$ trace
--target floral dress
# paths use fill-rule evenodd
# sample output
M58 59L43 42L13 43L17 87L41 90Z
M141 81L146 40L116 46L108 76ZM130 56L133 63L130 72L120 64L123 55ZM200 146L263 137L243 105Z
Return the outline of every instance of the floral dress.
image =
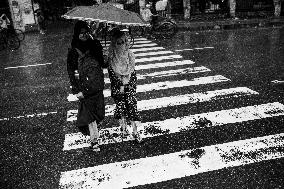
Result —
M122 82L115 73L111 67L110 65L108 69L108 70L111 83L111 95L115 102L116 106L114 112L114 118L117 119L121 119L122 117L123 116L127 118L128 120L133 121L141 121L141 119L139 113L137 109L136 85L137 81L136 72L132 72L128 85L125 86L125 92L123 93L120 92L120 88L123 84Z

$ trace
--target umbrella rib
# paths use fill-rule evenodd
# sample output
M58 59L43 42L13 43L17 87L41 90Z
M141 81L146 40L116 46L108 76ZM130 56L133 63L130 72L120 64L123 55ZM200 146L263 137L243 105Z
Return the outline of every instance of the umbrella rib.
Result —
M102 4L95 6L79 6L74 8L63 15L62 17L66 19L88 20L93 21L101 22L105 22L110 24L127 25L132 26L130 25L139 26L149 26L150 24L144 21L142 17L138 14L137 13L118 8L110 4L106 3L107 4Z

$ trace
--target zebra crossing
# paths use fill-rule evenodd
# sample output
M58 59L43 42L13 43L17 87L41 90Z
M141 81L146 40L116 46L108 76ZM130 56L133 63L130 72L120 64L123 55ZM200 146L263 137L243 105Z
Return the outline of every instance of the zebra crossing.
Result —
M61 172L59 184L59 188L126 188L166 181L212 171L270 160L284 157L284 152L276 149L284 147L284 132L279 134L271 135L207 146L196 149L191 149L155 156L104 164ZM186 87L197 86L207 86L219 83L226 83L231 82L230 78L220 75L209 74L213 71L205 66L195 66L194 62L189 60L185 60L180 56L171 51L166 50L155 43L144 38L138 38L133 46L133 51L136 56L136 66L138 83L137 86L137 94L149 93L156 91L162 93L169 89L182 89ZM221 127L227 124L243 123L272 117L284 116L284 105L278 102L272 102L216 111L210 111L186 116L167 119L156 121L144 122L138 129L145 141L150 138L159 137L163 135L169 135L195 129ZM193 104L201 102L208 102L232 99L237 99L248 96L257 98L259 92L246 87L233 87L192 93L170 95L161 97L155 97L138 101L138 109L142 115L144 110L157 111L161 108L174 107L181 105ZM62 150L66 152L85 148L89 146L89 137L78 133L66 133ZM132 140L130 136L123 140L120 136L118 127L100 129L100 144L105 145L110 144L114 145ZM76 121L77 110L68 110L66 121L71 122ZM191 75L194 79L189 79L173 80L168 78L176 75ZM112 116L115 104L106 104L106 116ZM71 103L78 100L74 95L69 94L67 100ZM105 98L110 97L110 90L105 88L104 92ZM110 82L105 71L105 81L107 85ZM159 78L164 80L161 82L157 82L153 80ZM198 76L203 73L207 73L208 76ZM132 128L128 126L128 130L131 132ZM143 81L153 81L154 82L146 83Z

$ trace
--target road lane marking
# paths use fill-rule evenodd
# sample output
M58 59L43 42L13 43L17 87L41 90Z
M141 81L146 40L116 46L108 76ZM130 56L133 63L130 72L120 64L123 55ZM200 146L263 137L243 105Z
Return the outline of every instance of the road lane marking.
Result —
M98 189L103 188L117 188L115 189L125 188L154 183L191 176L202 173L214 171L226 168L236 167L284 157L284 133L254 138L219 144L206 146L196 149L185 150L177 152L155 156L125 161L106 164L85 168L63 172L61 172L60 180L59 184L61 188L86 188L90 189L94 188Z
M46 64L41 64L29 65L21 66L9 67L3 68L6 69L14 69L21 68L32 67L41 66L50 65L53 63L44 63Z
M166 77L181 74L190 74L197 73L210 72L211 70L203 66L199 66L201 67L196 67L181 69L172 70L156 72L145 74L143 75L137 74L137 79L141 80L153 77Z
M181 87L192 86L200 85L217 83L230 81L230 80L223 76L219 75L214 75L216 76L210 76L195 78L191 80L168 81L161 82L148 84L140 85L137 86L137 88L136 92L147 92L157 90L162 90ZM73 94L69 94L67 98L68 101L78 101L77 97ZM102 92L104 93L104 97L109 97L111 93L110 89L106 89ZM104 78L105 84L109 84L110 83L110 79L108 78ZM137 78L139 79L146 79L148 75L144 76L143 75L139 77ZM160 76L161 76L165 77L166 76L161 74Z
M184 87L200 85L211 84L230 81L229 79L221 75L214 75L216 76L211 76L195 78L191 80L170 81L166 81L148 84L140 85L137 86L137 88L136 92L138 93L154 91L160 90L164 90L172 88ZM77 97L75 95L71 94L68 94L70 95L66 98L70 101L76 101ZM105 97L109 97L111 93L112 92L108 89L104 90L104 95ZM108 82L110 82L109 79Z
M145 100L138 101L137 104L138 111L152 110L154 109L163 108L182 105L185 104L201 102L206 102L216 100L235 98L238 98L242 96L257 95L258 93L248 88L244 87L238 87L236 88L232 88L212 91L208 91L200 93L196 93L181 95L165 97ZM70 110L68 111L67 112L67 121L76 121L77 119L76 115L77 117L78 110ZM113 105L106 105L105 108L105 117L113 115L114 110L115 108L115 104L111 104Z
M135 57L150 56L160 55L169 54L173 54L173 51L157 51L153 52L141 53L137 53L136 52Z
M153 47L159 45L156 43L150 42L152 43L146 43L138 44L134 44L130 49L136 48L147 47ZM108 48L109 46L109 44L104 45L105 48Z
M159 61L169 59L179 59L183 58L182 56L178 55L177 55L173 54L175 55L161 56L155 57L143 58L139 58L135 59L135 63L142 63L152 61Z
M139 41L135 41L133 45L136 45L136 47L140 47L138 46L141 45L143 46L143 44L151 44L149 43L155 44L151 41L147 40L141 40ZM110 46L110 42L106 42L108 43L103 43L105 47L109 47Z
M214 47L203 47L201 48L195 48L187 49L183 49L175 50L176 52L187 51L199 50L208 49L214 49Z
M149 40L146 38L141 37L137 38L134 38L134 41L138 41Z
M18 116L7 118L0 118L0 121L5 121L13 119L28 118L35 117L46 116L50 114L57 114L57 112L47 112L49 113L44 113L32 114L20 116Z
M134 48L149 47L151 47L159 45L156 43L148 43L146 44L134 44L131 48L131 49Z
M274 80L270 82L277 84L281 84L284 83L284 81L280 80Z
M183 69L171 70L167 71L155 72L149 74L145 74L143 75L137 74L137 79L140 80L147 79L147 78L151 79L154 77L165 77L177 75L182 74L187 74L200 73L207 72L211 71L211 70L203 66L199 67L196 67ZM163 82L165 86L163 86L163 89L173 88L176 86L177 87L181 87L188 86L188 84L193 84L190 82L185 82L188 80L183 80L181 81L175 81L177 82L172 81L172 84L169 85L170 82ZM75 95L71 94L69 94L67 98L69 102L70 101L78 101L77 97ZM104 97L109 97L110 95L110 89L105 89L104 92ZM108 78L104 78L105 84L109 84L110 83L110 79ZM138 87L137 91L138 93L142 85L138 85ZM154 90L158 90L158 87L157 89ZM147 91L142 91L145 92Z
M151 47L147 48L143 48L135 49L130 49L133 53L141 51L151 51L162 50L166 49L163 47Z
M150 41L146 38L134 38L135 43L136 42L143 41ZM112 42L110 40L106 40L107 44L108 43ZM100 42L105 43L105 40L100 40ZM151 40L151 42L152 42L152 41Z
M196 63L190 60L180 60L182 61L178 61L162 62L157 62L152 64L148 64L136 65L135 68L136 72L138 70L142 70L151 69L160 68L173 67L187 65L195 64Z
M161 121L148 122L144 123L138 128L138 132L140 132L142 138L150 138L168 134L178 133L190 130L203 128L220 126L228 124L245 122L255 120L263 119L271 117L282 116L284 115L284 105L278 102L264 104L225 110L218 111L198 114L187 116L169 119ZM90 143L90 137L84 135L80 132L67 134L66 133L64 142L63 151L65 151L89 147ZM102 129L99 132L99 140L101 145L104 145L114 143L118 143L132 140L134 139L130 136L122 140L120 133L120 127L114 127L110 128ZM129 133L132 133L132 128L128 126Z
M177 87L191 86L208 84L224 82L230 81L229 79L221 75L214 75L216 76L211 76L195 78L191 80L172 81L166 81L154 83L147 84L141 85L137 87L137 92L145 92L149 91L160 90Z
M142 44L153 43L153 41L147 40L140 40L138 41L134 41L134 44Z
M141 70L151 69L160 68L173 67L187 65L195 64L196 63L190 60L180 60L182 61L177 61L161 62L157 62L150 64L140 64L139 66L139 64L135 66L135 69L136 71ZM103 69L105 75L106 74L108 73L107 69Z

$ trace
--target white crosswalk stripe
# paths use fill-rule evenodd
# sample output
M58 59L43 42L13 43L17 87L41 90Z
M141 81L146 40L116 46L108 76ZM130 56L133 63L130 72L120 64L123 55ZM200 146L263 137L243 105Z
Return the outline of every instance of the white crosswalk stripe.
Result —
M140 53L136 53L135 56L138 57L148 56L152 56L155 55L153 56L160 55L169 54L173 54L173 52L171 51L156 51L158 52L154 52Z
M169 180L193 175L206 172L244 165L273 159L284 158L284 151L277 151L277 148L283 148L284 144L284 133L280 134L272 135L244 140L202 147L203 148L181 151L173 153L150 157L113 163L63 172L60 179L60 187L81 188L116 188L118 189L160 182Z
M131 48L132 52L136 53L135 52L150 51L164 50L166 48L160 47L150 47L146 48L140 48L136 49L132 49Z
M148 64L138 64L135 66L135 70L137 71L142 70L152 69L159 68L167 68L172 67L174 69L176 67L181 66L190 65L194 64L194 62L190 60L183 60L181 61L177 61L161 62L156 62ZM106 74L108 73L106 69L104 69L104 74ZM204 67L203 65L202 67Z
M143 44L152 43L152 41L146 40L137 40L136 39L135 44ZM108 47L110 43L110 41L108 41L105 43L104 41L101 43L106 44L107 44Z
M284 115L284 105L277 102L271 103L253 106L249 106L245 107L218 111L205 113L182 117L175 118L159 121L143 123L141 127L137 130L142 134L142 138L146 138L175 133L194 129L198 129L206 127L211 127L220 126L231 123L236 123L243 122L271 117L274 117ZM87 147L89 146L89 137L84 135L80 133L65 134L65 140L63 150L69 150ZM101 144L106 144L113 143L122 142L122 139L119 133L119 127L115 127L111 128L103 129L100 132ZM156 133L146 132L150 131L151 127L156 129ZM124 141L132 140L131 136L123 140ZM201 120L208 120L202 124ZM132 128L128 127L130 133Z
M161 82L157 84L158 83L152 83L150 86L149 84L142 86L143 85L138 85L137 93L138 92L142 92L151 91L155 89L152 87L156 87L155 90L161 89L161 86L163 86L163 89L167 89L177 87L183 87L188 86L205 84L222 82L229 81L228 79L222 76L208 76L210 77L196 78L191 81L186 80L178 81ZM142 79L164 77L182 74L188 73L186 74L189 74L207 72L211 71L208 68L204 67L195 67L193 68L181 69L158 72L154 72L149 74L141 75L138 74L137 77L138 80L144 80ZM76 101L78 100L76 96L72 94L68 94L70 95L67 97L68 101ZM109 97L111 93L110 89L106 89L102 92L104 93L104 97ZM105 78L105 84L110 83L110 82L109 78Z
M284 157L283 151L270 150L284 146L284 134L279 134L277 135L273 135L233 142L204 147L199 149L187 150L174 153L151 157L120 162L96 166L62 173L60 181L61 186L83 187L86 188L123 188L154 183L197 174L210 171L218 170L224 168L233 167L257 162L267 160L275 159ZM256 154L258 158L253 158L250 154ZM241 157L235 156L234 152L242 156Z
M140 48L150 47L154 47L158 45L158 44L151 42L152 43L144 42L142 43L135 43L131 48L132 50ZM110 44L108 43L104 44L106 43L101 43L103 44L103 48L106 49L108 48Z
M151 99L147 100L142 100L137 102L137 106L139 111L150 110L167 107L171 106L175 106L192 103L203 102L209 102L209 101L225 99L231 98L235 98L243 96L253 95L257 95L258 93L254 91L244 87L238 87L240 88L221 89L223 90L208 91L204 93L197 93L181 95ZM77 110L69 110L67 113L67 121L74 121L76 120ZM106 116L112 116L115 108L115 104L111 104L113 105L107 105L105 106L106 112ZM157 88L156 86L152 86L152 84L148 84L154 89L158 89ZM163 83L160 84L164 85Z
M135 60L137 64L138 63L142 63L154 61L158 61L172 59L181 59L182 57L182 56L174 54L173 55L161 56L146 58L139 58Z
M149 156L119 162L100 164L93 167L83 167L79 169L69 170L61 172L59 184L59 188L126 188L166 181L217 170L245 165L284 157L283 149L284 143L284 133L270 135L225 143L204 146L197 149L194 148L167 154ZM144 38L136 39L132 49L136 56L136 66L138 83L136 92L140 94L157 91L164 95L164 91L176 91L185 87L196 86L205 86L203 91L194 93L184 94L171 94L161 97L157 96L138 101L138 110L142 113L146 110L155 112L162 108L175 107L197 103L216 102L223 102L228 100L232 100L236 101L245 97L256 98L260 96L258 92L246 87L227 87L222 89L208 90L206 88L209 84L228 83L232 83L231 79L220 75L202 76L201 74L206 72L210 73L211 69L203 66L191 67L195 62L188 60L183 60L181 56L158 45ZM213 111L205 111L201 113L168 119L142 123L138 130L144 140L155 137L160 137L163 135L171 135L175 133L182 133L196 129L203 129L219 127L224 127L229 124L233 124L242 123L247 124L259 120L284 116L284 105L278 102L273 102ZM89 137L77 132L72 133L65 133L65 137L63 147L63 151L76 150L89 147ZM100 129L100 144L105 145L109 144L116 145L124 142L133 140L131 135L122 139L120 133L120 127L115 127ZM77 110L69 110L67 113L67 121L71 122L76 120ZM113 115L115 104L106 104L106 116ZM190 74L194 79L186 79L176 80L171 77L177 75L185 76ZM143 84L139 84L139 82L147 80L157 78L164 80L161 82L154 82ZM111 93L110 89L105 89L104 92L105 97L110 97ZM68 101L74 101L78 100L69 94ZM110 83L105 69L105 83ZM132 133L132 128L128 125L128 131ZM157 71L153 69L160 69Z

